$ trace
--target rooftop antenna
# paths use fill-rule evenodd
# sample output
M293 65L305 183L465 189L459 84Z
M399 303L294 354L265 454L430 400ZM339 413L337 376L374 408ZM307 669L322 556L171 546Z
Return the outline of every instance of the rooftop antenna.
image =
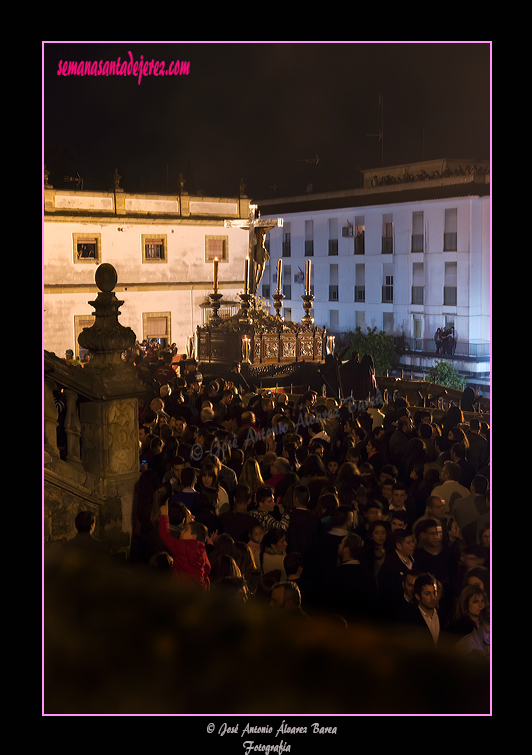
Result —
M378 139L381 143L381 167L384 167L384 136L383 113L383 107L384 101L381 95L379 93L379 104L381 112L381 127L377 134L367 134L367 136L373 136L378 137Z

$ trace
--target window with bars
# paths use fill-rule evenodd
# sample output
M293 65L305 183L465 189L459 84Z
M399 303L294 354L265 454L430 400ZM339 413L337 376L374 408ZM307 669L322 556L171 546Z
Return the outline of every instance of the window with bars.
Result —
M159 260L163 258L163 245L162 240L157 241L153 240L145 244L145 257L148 259L159 259Z
M142 250L143 262L167 262L167 244L166 235L142 235Z
M93 263L101 260L101 234L73 234L73 254L75 263Z

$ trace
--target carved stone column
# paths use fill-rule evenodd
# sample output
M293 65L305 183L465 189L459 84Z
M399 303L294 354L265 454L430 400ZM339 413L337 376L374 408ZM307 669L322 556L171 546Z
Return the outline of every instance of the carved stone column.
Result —
M65 388L64 392L66 399L66 407L65 430L67 438L67 450L66 461L72 463L81 465L80 443L81 433L81 424L79 418L77 404L78 394L72 389Z
M119 308L124 302L117 299L113 291L117 281L116 270L110 265L104 263L97 268L95 279L99 292L95 301L88 302L94 307L95 323L89 328L84 328L78 339L80 346L89 350L91 358L84 370L84 376L89 380L92 393L99 397L95 400L81 402L80 409L82 437L81 456L84 469L96 479L97 492L107 499L100 513L100 532L104 532L105 538L115 542L118 549L128 548L132 525L131 516L134 486L139 474L138 419L138 399L146 390L136 376L135 368L121 359L123 352L134 345L136 338L134 331L118 323Z
M54 382L50 380L45 376L44 381L44 450L51 455L50 456L58 459L60 456L57 444L58 410L55 405L53 395Z

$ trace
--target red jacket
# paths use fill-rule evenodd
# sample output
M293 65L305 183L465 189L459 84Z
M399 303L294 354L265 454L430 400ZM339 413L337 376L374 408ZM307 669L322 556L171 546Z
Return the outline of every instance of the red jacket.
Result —
M170 532L169 517L161 515L158 521L159 534L163 543L174 559L173 570L174 577L183 578L202 586L207 591L210 587L209 576L211 568L206 552L205 544L195 540L183 540L173 537Z

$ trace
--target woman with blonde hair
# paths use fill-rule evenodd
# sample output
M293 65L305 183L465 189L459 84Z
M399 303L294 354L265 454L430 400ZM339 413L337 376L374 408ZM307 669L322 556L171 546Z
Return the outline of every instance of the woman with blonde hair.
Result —
M247 458L244 463L238 480L240 484L244 484L249 487L252 497L252 504L255 500L255 496L256 492L264 483L260 470L259 464L255 458Z

